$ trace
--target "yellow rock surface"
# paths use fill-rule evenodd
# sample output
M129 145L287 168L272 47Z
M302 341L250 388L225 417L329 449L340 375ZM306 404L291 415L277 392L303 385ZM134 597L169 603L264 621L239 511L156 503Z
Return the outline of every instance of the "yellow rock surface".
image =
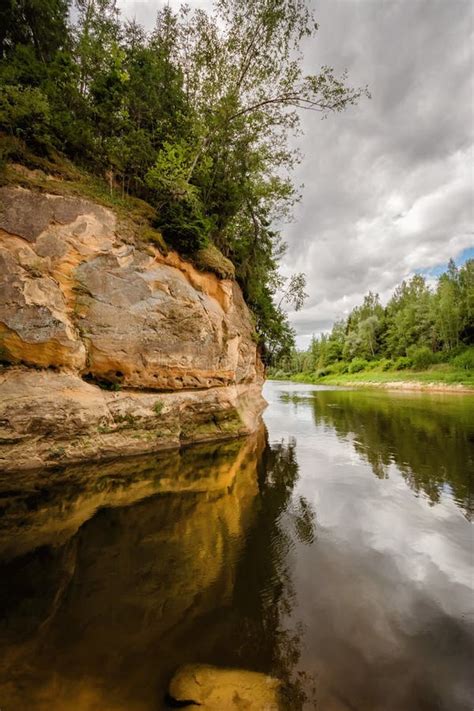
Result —
M150 388L170 391L258 381L261 375L253 334L252 319L236 283L199 270L172 252L164 257L154 246L139 244L120 232L120 226L113 212L84 199L40 193L17 187L1 187L0 192L0 271L0 342L3 360L32 366L64 368L139 389Z
M260 673L239 669L223 669L213 666L196 664L184 666L177 671L170 684L170 696L177 701L192 701L204 711L281 711L279 696L279 683L277 679Z
M236 282L200 271L173 252L163 256L154 246L142 244L121 225L112 211L82 198L40 192L6 185L0 188L0 464L4 471L127 454L151 452L188 443L225 438L255 431L264 404L260 394L263 370L256 348L252 318ZM114 388L122 392L106 392L97 385Z

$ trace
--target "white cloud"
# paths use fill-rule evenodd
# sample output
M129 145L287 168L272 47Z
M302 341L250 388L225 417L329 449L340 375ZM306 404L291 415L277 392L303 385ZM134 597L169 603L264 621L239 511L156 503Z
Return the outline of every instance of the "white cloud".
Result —
M168 4L172 9L176 10L184 3L179 0L118 0L118 6L124 16L131 19L134 18L148 30L154 29L157 12ZM193 8L211 9L212 4L211 0L187 0L187 4Z
M304 117L306 136L303 142L304 160L296 177L307 186L294 223L284 231L289 247L285 265L286 272L303 270L307 273L309 298L303 311L289 314L299 336L299 344L304 347L311 337L358 303L370 288L386 299L397 283L417 271L445 263L473 245L473 77L472 31L474 6L466 0L447 4L437 0L403 1L390 3L335 0L321 0L316 7L321 26L317 40L307 47L305 59L308 68L327 63L339 69L348 68L351 83L369 84L373 99L321 123L312 115Z

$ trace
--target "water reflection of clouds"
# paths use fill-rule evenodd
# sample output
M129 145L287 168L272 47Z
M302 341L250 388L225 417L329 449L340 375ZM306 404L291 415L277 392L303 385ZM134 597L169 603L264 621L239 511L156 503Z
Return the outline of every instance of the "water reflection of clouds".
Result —
M451 483L431 477L432 459L427 462L408 451L398 452L397 432L376 432L386 424L385 411L358 415L356 400L349 402L353 410L345 421L331 421L330 416L340 417L342 408L326 402L330 417L319 417L314 402L307 389L289 387L289 395L281 400L272 393L273 405L266 418L271 436L295 435L299 477L293 496L303 496L313 506L317 517L317 544L296 547L294 581L298 599L293 618L302 622L306 631L302 666L320 675L321 709L330 708L334 700L329 689L337 689L342 703L350 700L354 708L412 709L413 697L430 701L426 708L469 709L469 666L473 650L473 630L468 627L473 618L472 528L463 511L466 500L456 501ZM449 450L440 454L443 477L449 478ZM399 412L401 437L412 422L413 412L406 418ZM308 413L314 417L312 428L308 428ZM379 456L378 443L387 447ZM356 422L359 434L349 431ZM287 383L272 388L286 390ZM412 457L418 469L409 467ZM457 481L458 492L464 483Z
M367 475L370 468L353 449L334 438L325 449L314 450L299 446L297 452L301 475L297 488L317 509L319 526L334 531L336 537L352 545L363 536L363 543L359 543L360 547L373 549L399 558L406 577L418 581L423 580L425 570L431 562L453 582L473 589L471 569L472 561L472 533L466 527L466 522L455 503L451 499L443 497L442 501L433 507L425 495L413 496L396 466L391 466L388 478L382 481ZM336 465L340 471L333 472Z
M392 465L387 479L381 481L371 475L370 468L354 450L336 439L332 439L329 451L320 450L316 456L325 460L314 467L315 454L301 446L298 450L298 460L300 467L299 491L317 507L319 525L334 532L337 539L343 538L346 543L361 550L375 550L395 557L406 578L421 581L431 562L454 583L458 583L472 589L470 534L469 527L453 500L443 497L439 504L433 507L425 495L413 496L397 467ZM332 471L335 465L345 469L344 473Z
M464 625L456 616L442 613L435 595L427 599L425 585L436 583L439 596L451 595L451 584L434 570L423 586L405 583L397 558L381 554L357 555L354 547L342 547L330 537L324 536L313 549L298 550L298 564L295 571L298 595L295 619L301 620L310 633L306 636L302 664L318 673L322 697L320 709L327 709L325 696L336 690L357 709L410 709L414 708L467 709L464 703L456 704L458 689L467 699L466 680L470 678L469 667L471 640L462 630ZM437 699L431 706L414 706L415 689L420 699Z

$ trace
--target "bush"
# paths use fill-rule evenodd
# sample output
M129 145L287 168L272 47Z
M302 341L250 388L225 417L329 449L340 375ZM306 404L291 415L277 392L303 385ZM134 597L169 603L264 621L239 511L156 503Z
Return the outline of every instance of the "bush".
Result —
M318 368L314 371L314 375L316 379L318 379L326 376L327 375L331 374L331 372L328 367L320 367L322 368Z
M194 258L194 262L198 268L204 271L210 271L216 274L223 279L235 279L235 269L233 263L223 255L217 247L211 243L208 245L198 250Z
M182 254L186 256L192 255L209 244L208 236L211 228L211 221L205 217L199 207L182 201L172 201L160 208L156 226L162 232L166 242Z
M369 364L367 360L359 358L354 358L349 364L348 368L348 372L352 374L352 373L356 373L361 371L367 369Z
M339 361L334 363L329 367L329 368L332 373L337 374L344 374L348 372L348 369L349 365L347 362L343 361Z
M394 362L390 359L386 359L386 358L379 361L379 366L382 371L387 371L391 370L394 366Z
M450 362L450 358L449 354L446 353L446 351L438 351L436 352L432 352L432 364L445 364Z
M416 347L418 346L410 346L407 350L407 354L409 358L414 369L418 370L422 370L426 369L436 361L436 358L434 354L431 349L426 346Z
M14 135L25 140L31 140L36 146L46 144L50 141L49 131L50 109L47 97L38 88L13 85L5 85L0 88L0 125Z
M396 370L400 370L409 369L412 365L411 359L409 357L405 356L400 356L402 357L398 357L394 363L394 369Z
M440 364L453 362L452 361L455 355L459 355L461 351L458 349L456 349L455 352L451 351L441 350L433 354L434 362Z
M452 363L455 367L464 370L474 370L474 348L469 348L462 353L453 358Z

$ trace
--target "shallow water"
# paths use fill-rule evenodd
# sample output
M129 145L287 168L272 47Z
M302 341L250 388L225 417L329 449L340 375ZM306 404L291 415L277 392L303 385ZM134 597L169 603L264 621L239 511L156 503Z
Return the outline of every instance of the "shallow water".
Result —
M264 415L267 432L236 442L190 448L183 453L17 476L14 487L0 476L2 495L0 593L0 710L148 711L164 708L165 687L176 666L189 661L248 668L274 674L285 680L287 708L326 711L467 711L473 708L474 617L473 592L472 480L474 473L474 396L332 390L297 384L268 382L264 390L269 406Z

